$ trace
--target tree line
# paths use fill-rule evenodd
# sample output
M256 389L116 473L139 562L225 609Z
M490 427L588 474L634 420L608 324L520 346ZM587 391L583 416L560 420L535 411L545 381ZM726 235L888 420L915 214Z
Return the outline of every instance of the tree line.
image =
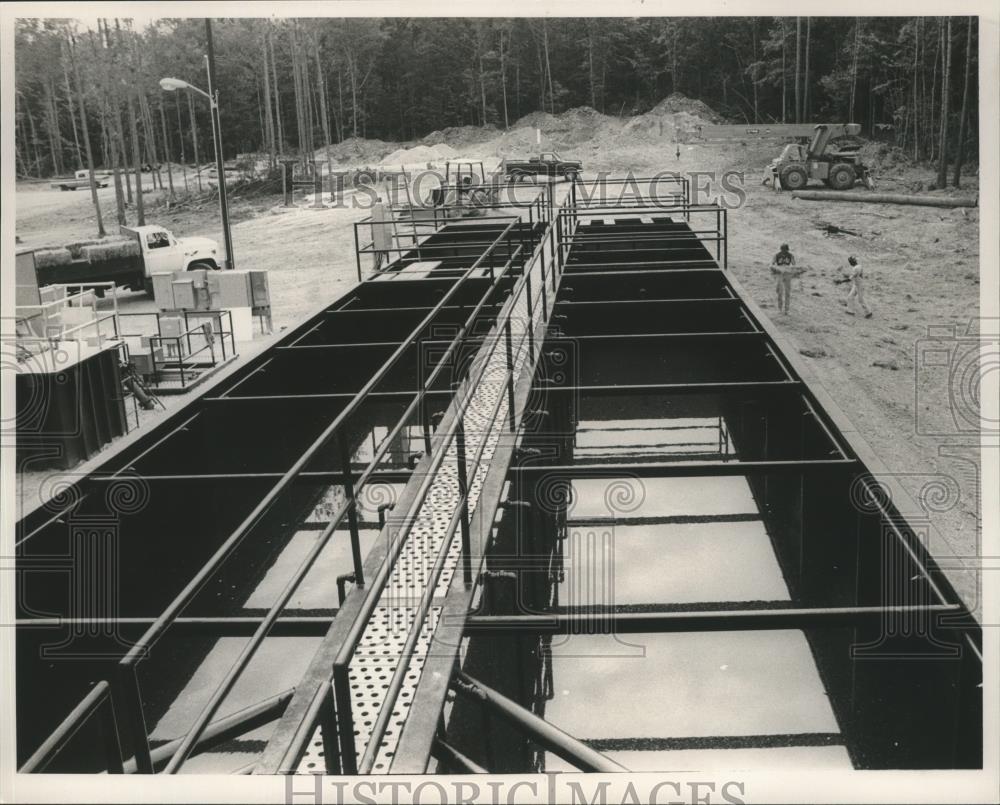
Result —
M942 186L950 169L955 184L978 143L978 21L971 17L695 17L690 18L344 19L226 19L213 21L225 156L248 152L307 155L353 136L405 142L453 125L507 127L530 111L558 112L585 104L609 115L628 116L646 111L673 91L700 99L734 122L859 122L866 133L883 132L915 160L936 162ZM19 19L15 36L17 173L27 178L61 174L92 164L115 171L119 206L142 194L117 174L138 163L209 162L212 154L209 104L191 92L164 93L157 82L168 75L205 88L206 31L203 20L163 19L140 29L126 19L103 19L88 28L71 20Z

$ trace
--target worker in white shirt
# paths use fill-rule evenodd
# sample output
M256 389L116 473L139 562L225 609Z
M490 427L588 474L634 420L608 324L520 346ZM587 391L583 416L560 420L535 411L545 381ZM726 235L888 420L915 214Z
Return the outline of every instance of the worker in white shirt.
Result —
M873 315L864 298L864 273L862 265L854 255L848 257L849 266L847 278L851 284L847 297L847 313L855 316L855 309L859 307L863 312L865 318L869 318Z

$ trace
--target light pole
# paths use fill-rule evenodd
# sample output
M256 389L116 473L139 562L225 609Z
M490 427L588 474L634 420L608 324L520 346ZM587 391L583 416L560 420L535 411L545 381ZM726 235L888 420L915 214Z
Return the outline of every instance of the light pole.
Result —
M227 195L221 137L221 126L219 118L218 91L212 89L211 74L209 70L209 91L207 92L185 81L174 78L163 78L159 81L162 90L173 91L184 89L193 91L208 99L210 105L219 194L226 259L226 268L231 269L235 268L228 211Z

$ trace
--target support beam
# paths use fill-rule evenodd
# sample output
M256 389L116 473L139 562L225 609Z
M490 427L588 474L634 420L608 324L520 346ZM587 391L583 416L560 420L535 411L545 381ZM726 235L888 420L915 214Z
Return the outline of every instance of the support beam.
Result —
M564 478L615 478L627 476L657 478L668 477L732 476L739 475L781 473L854 466L858 463L851 459L819 459L815 460L745 461L708 461L623 463L605 464L535 465L512 466L512 471L528 474L549 474Z
M923 615L959 615L964 609L958 604L911 606L812 608L711 611L554 613L542 615L498 616L468 616L465 627L465 635L485 635L624 634L776 630L855 626Z

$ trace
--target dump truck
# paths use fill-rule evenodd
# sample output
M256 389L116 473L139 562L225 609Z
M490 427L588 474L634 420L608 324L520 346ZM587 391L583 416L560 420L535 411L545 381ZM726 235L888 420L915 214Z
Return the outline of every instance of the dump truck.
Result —
M57 249L42 249L35 252L36 273L39 285L114 281L115 286L152 293L152 273L205 269L218 270L223 266L223 260L218 243L211 239L202 237L178 238L162 226L147 225L135 227L120 227L120 238L76 242Z
M786 145L781 154L769 164L765 172L763 183L777 187L775 180L779 180L781 189L799 190L806 187L810 180L821 180L829 187L836 190L846 190L852 188L858 180L871 190L875 186L870 171L860 160L861 141L857 138L861 128L859 124L819 124L815 126L812 138L808 144L792 143Z
M552 177L560 177L574 181L582 170L582 165L580 161L563 159L557 152L543 152L537 157L531 157L527 160L505 160L502 167L504 176L510 181L526 181L529 177L541 175Z

